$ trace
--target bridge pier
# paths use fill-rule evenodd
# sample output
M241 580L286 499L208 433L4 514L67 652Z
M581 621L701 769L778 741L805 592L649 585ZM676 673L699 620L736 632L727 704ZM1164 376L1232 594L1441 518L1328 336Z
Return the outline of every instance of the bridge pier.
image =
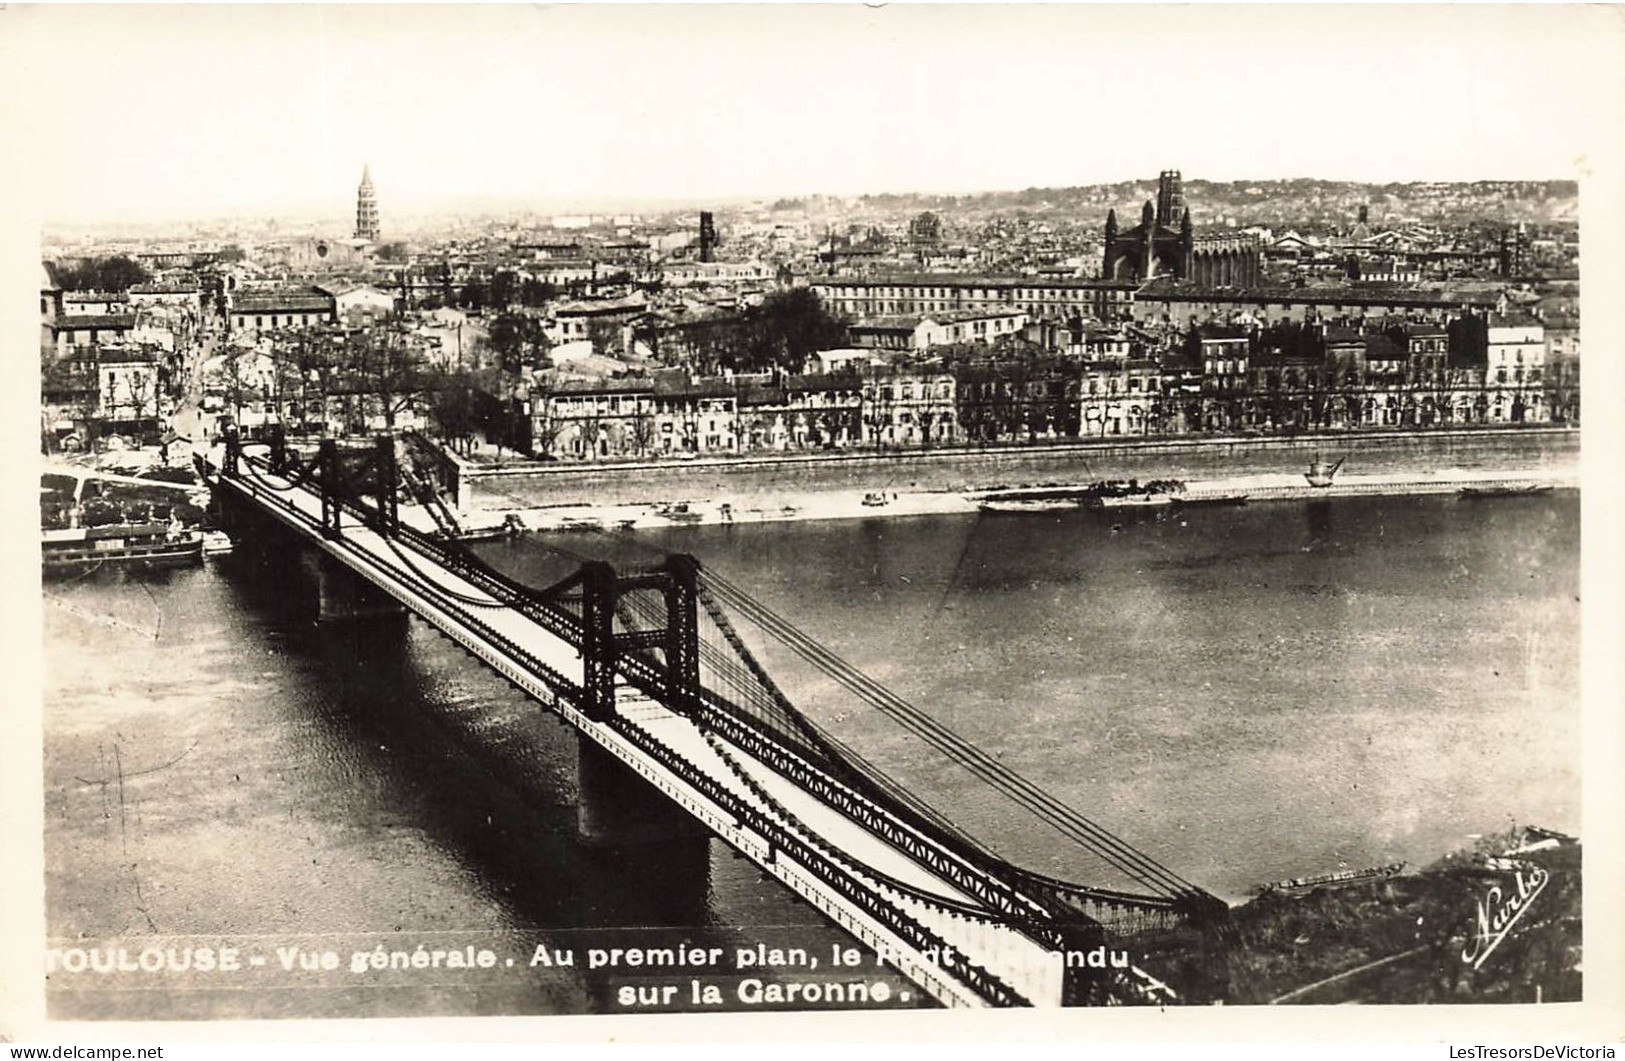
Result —
M694 818L595 741L578 734L578 781L577 838L589 847L612 848L659 844L706 849L710 833Z
M348 569L323 551L305 549L301 553L301 563L314 584L316 601L316 621L322 623L400 616L405 614L405 608L391 597Z

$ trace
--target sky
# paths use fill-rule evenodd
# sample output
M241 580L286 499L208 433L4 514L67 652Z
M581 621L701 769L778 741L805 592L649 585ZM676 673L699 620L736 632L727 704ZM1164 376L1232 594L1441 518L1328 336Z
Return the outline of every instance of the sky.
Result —
M198 7L5 5L0 11L0 57L35 184L27 193L45 219L206 217L305 208L350 211L362 164L370 163L383 210L429 210L487 196L545 203L641 198L674 200L892 191L964 192L1151 178L1164 167L1215 180L1308 176L1351 180L1576 179L1601 135L1618 136L1597 101L1621 99L1622 18L1620 8L1520 7L925 6L798 6Z

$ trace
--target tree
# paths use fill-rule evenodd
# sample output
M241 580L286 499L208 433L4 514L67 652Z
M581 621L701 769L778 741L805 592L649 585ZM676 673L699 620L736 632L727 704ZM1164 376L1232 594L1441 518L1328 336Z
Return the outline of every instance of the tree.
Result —
M509 271L499 270L492 274L486 293L486 302L497 309L505 309L516 300L519 288L515 274Z
M522 305L532 308L543 306L548 302L557 297L557 289L550 284L528 276L520 283L518 291L518 299Z
M920 399L916 406L916 417L921 433L921 445L925 448L930 448L934 442L932 429L946 416L951 416L947 395L948 385L934 372L928 372L920 384Z
M653 446L656 434L656 424L652 414L647 407L640 407L632 419L632 435L637 454L641 456L646 455Z
M588 322L588 337L593 353L616 358L624 353L624 338L620 326L610 320L594 319Z
M377 259L381 262L395 263L408 261L410 254L407 245L403 242L396 241L382 244L376 252Z
M551 345L541 321L527 314L503 312L493 320L489 330L489 346L498 354L498 367L508 376L516 378L524 367L545 368L550 366L548 356Z
M347 353L350 366L359 385L358 392L363 400L363 417L369 405L375 405L383 415L386 430L394 430L397 416L413 406L423 391L426 376L422 360L408 343L406 334L396 327L380 326L362 330L351 337Z
M123 255L116 255L111 257L88 259L75 268L58 270L57 281L66 290L91 290L109 292L125 292L132 286L150 281L152 275L138 263Z
M864 389L861 416L863 422L869 429L871 443L877 448L884 448L883 430L891 426L895 380L891 375L874 374L870 376Z
M461 448L464 453L469 453L477 424L476 411L473 395L475 387L472 375L466 371L438 372L426 378L425 385L432 393L430 411L442 438L454 448Z
M537 394L534 408L541 409L541 415L533 416L531 427L531 443L534 451L547 456L553 456L563 425L548 412L550 407L545 394Z
M600 418L598 405L594 401L587 415L578 422L578 433L583 449L583 456L588 459L595 459L599 456L598 443L603 431L603 426Z
M809 354L846 343L846 325L826 311L816 293L805 287L767 295L763 303L746 311L736 327L740 344L726 344L716 353L719 366L730 370L753 372L776 370L788 372L802 372Z

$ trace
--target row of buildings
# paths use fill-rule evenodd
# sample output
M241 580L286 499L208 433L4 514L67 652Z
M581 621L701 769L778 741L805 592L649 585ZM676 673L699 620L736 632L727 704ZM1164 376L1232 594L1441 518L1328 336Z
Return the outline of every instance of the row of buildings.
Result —
M565 460L619 460L676 456L718 456L854 448L910 448L1129 436L1575 422L1579 414L1577 361L1548 362L1545 329L1533 321L1492 317L1478 326L1449 328L1394 320L1364 328L1327 328L1294 347L1257 330L1218 325L1197 329L1155 358L1121 357L1087 361L1055 357L987 358L951 362L923 359L858 364L840 372L794 376L697 379L671 372L631 378L552 380L532 390L528 404L534 450Z

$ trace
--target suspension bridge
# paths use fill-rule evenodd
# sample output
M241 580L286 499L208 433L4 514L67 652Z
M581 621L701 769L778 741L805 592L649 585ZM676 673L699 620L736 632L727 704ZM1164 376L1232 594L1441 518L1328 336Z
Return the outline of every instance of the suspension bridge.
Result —
M731 582L682 554L620 567L562 550L569 572L548 586L523 585L481 561L459 541L456 517L439 497L434 444L413 435L348 450L327 439L313 452L297 452L278 438L251 448L229 435L200 465L223 511L281 525L326 557L332 615L366 602L405 606L575 728L581 748L580 825L584 840L614 843L654 830L700 824L879 954L936 1000L950 1006L1074 1005L1158 999L1154 978L1089 968L1073 956L1147 928L1222 920L1227 905L1025 779L849 664ZM798 707L741 635L743 628L782 646L837 687L893 721L1088 853L1127 887L1073 883L1013 865L875 767Z

